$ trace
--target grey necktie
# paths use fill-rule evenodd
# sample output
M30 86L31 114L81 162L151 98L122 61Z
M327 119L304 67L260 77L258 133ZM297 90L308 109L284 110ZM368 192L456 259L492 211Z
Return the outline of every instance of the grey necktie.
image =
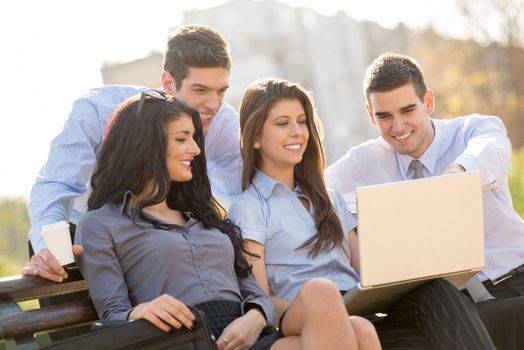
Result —
M423 169L424 165L417 159L413 159L408 167L414 170L414 179L419 179L424 177L423 173Z

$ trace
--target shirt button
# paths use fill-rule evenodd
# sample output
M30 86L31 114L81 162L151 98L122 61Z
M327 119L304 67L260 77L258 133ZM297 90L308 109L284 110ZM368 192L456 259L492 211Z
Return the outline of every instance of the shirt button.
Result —
M198 248L200 245L200 243L199 242L195 242L194 241L193 246Z
M207 287L207 291L210 293L214 292L214 288L210 287Z
M206 269L206 265L202 264L200 266L200 270L205 270Z

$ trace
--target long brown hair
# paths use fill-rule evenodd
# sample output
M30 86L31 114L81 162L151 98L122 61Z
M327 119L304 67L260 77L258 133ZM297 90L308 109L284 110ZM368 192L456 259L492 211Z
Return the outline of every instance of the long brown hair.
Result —
M335 246L345 251L344 243L344 235L339 218L335 212L324 181L323 173L325 166L325 161L323 149L317 126L318 122L311 96L299 85L284 80L270 79L255 82L248 86L242 98L240 108L241 151L243 159L242 187L244 191L251 183L256 170L260 165L261 158L259 150L254 148L255 138L261 134L263 125L272 107L279 101L292 99L300 102L306 114L306 122L309 133L309 139L301 162L294 167L294 179L300 185L303 192L311 201L316 213L315 221L317 233L297 249L312 247L308 255L315 257L322 251L331 251Z

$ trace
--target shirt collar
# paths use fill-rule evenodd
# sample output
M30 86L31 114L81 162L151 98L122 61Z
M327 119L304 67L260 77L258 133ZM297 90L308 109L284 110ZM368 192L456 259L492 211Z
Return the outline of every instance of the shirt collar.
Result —
M131 191L127 191L124 195L123 199L118 205L119 212L124 215L132 217L136 214L135 210L132 206L132 200L134 195ZM183 226L190 227L197 223L198 221L192 213L188 211L184 211L182 212L188 219L187 223ZM146 213L143 214L147 215Z
M271 177L260 171L256 170L254 177L253 175L252 183L262 195L266 200L270 196L274 188L281 182L279 182Z
M276 186L280 186L285 189L290 191L287 185L282 183L259 170L256 170L255 174L253 177L252 183L263 197L266 199L271 195L273 191ZM305 196L302 191L299 185L296 185L293 191L301 195Z
M436 163L438 159L438 153L442 140L441 124L435 123L431 120L435 133L434 138L432 142L426 150L418 159L424 166L428 170L430 174L433 174L435 169ZM409 166L414 157L407 155L403 155L395 152L403 173L407 177Z

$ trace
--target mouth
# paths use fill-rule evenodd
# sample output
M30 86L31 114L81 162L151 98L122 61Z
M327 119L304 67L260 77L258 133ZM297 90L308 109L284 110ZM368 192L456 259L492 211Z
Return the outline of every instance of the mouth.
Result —
M284 145L284 148L293 152L296 152L301 150L302 148L302 144L301 144L295 143L297 144L292 144Z
M395 135L391 136L396 140L399 141L403 141L407 139L408 137L412 135L414 131L413 130L411 131L406 133L398 136L393 136Z
M201 121L204 123L210 122L213 117L216 114L203 113L199 113L200 115Z
M190 170L191 168L191 160L181 160L180 162L185 168Z

